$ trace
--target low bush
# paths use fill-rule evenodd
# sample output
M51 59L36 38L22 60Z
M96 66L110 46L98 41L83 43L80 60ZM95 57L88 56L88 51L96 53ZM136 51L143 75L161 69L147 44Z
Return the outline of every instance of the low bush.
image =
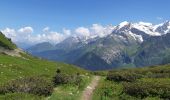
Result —
M56 87L56 85L65 84L74 84L79 86L82 80L82 77L81 76L77 74L75 75L69 75L61 73L57 73L53 78L53 82Z
M149 97L157 97L155 96L166 99L170 99L170 80L168 79L142 79L144 80L140 80L136 82L131 83L127 82L123 83L124 91L126 93L132 96L143 98L151 96Z
M101 92L103 93L100 93L104 96L112 97L117 96L118 96L122 93L122 89L121 85L114 83L108 81L108 82L104 84L105 85L101 88Z
M170 73L151 73L146 75L148 76L146 77L151 78L170 78Z
M111 81L122 82L120 81L132 82L136 80L137 79L142 78L142 75L134 73L124 72L123 71L121 72L110 73L108 74L106 79Z
M70 79L69 80L70 77L68 75L59 73L57 74L53 77L53 79L54 85L67 84L68 83Z
M104 79L100 80L99 84L95 90L94 92L93 99L94 100L119 100L119 96L122 94L123 90L123 88L121 84L114 82L106 80L103 78Z
M48 81L47 80L43 78L34 77L30 77L28 78L24 78L11 81L1 86L0 87L0 94L13 93L18 92L25 93L29 93L37 95L42 95L46 96L51 95L51 94L53 90L53 86L52 82Z
M23 93L7 93L7 94L0 96L0 100L42 100L43 98L43 97L31 94Z

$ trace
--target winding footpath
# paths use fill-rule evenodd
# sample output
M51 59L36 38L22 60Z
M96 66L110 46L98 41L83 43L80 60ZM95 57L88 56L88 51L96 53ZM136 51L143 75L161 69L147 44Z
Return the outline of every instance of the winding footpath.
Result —
M91 82L85 89L83 92L81 99L82 100L92 100L93 91L94 91L98 84L101 77L99 76L94 76Z

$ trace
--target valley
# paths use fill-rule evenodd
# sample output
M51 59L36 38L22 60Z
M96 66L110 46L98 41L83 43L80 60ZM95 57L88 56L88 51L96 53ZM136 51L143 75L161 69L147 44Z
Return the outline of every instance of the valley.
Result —
M170 45L169 47L170 41L169 43L170 35L169 36L170 28L170 22L166 21L156 25L155 24L142 22L134 23L124 21L117 25L113 26L108 26L104 27L102 33L106 35L99 36L95 35L89 36L81 36L77 35L71 36L56 44L52 44L48 42L43 42L26 49L26 51L30 53L35 56L42 57L42 58L54 61L58 61L76 65L88 70L94 70L92 71L102 70L115 69L119 68L140 67L148 66L165 64L169 63L169 51ZM91 30L94 31L96 30Z
M18 48L11 40L7 38L1 33L2 37L0 39L1 52L0 53L0 100L57 100L114 100L112 99L121 100L160 100L164 99L166 100L170 99L170 66L169 64L136 68L129 67L127 68L115 69L99 71L90 71L86 70L74 65L51 61L33 56L29 54ZM160 41L163 45L161 46L167 46L166 43L169 44L168 42L163 42L164 38L168 40L168 36L163 36ZM153 37L153 40L149 41L155 41L154 39L160 37ZM167 60L162 60L168 62L168 57ZM13 55L13 53L16 54L18 55ZM147 48L151 46L146 46ZM155 47L156 41L154 45Z
M1 0L0 5L0 100L170 100L170 14L170 0Z

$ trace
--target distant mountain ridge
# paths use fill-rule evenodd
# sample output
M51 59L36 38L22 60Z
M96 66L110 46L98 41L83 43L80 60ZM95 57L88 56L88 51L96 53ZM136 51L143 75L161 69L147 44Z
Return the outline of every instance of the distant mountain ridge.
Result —
M155 44L154 43L158 46L161 45L158 41L165 42L169 40L167 39L170 39L168 32L170 32L170 24L169 20L164 23L158 25L154 25L150 23L138 22L140 23L133 23L127 22L125 21L116 26L114 26L108 29L112 29L112 33L108 33L101 37L96 36L90 37L85 37L83 38L78 36L74 36L66 38L65 40L57 44L56 45L53 50L49 49L44 50L44 47L40 48L41 51L34 50L30 48L26 51L28 51L33 54L37 56L57 61L65 62L81 66L81 67L92 70L99 70L116 68L125 67L138 67L150 65L155 64L161 64L164 62L154 63L153 64L154 60L150 63L142 64L144 63L139 61L143 58L141 53L143 49L148 49L154 47L154 45L148 45L151 43ZM160 46L159 52L161 52L162 48L169 48L168 44L163 44L167 46L164 47ZM157 56L162 59L164 57L162 56ZM156 42L154 38L158 38ZM148 48L144 48L145 46L149 46ZM166 64L170 61L166 60ZM151 53L148 51L149 54L153 54ZM31 50L34 52L30 52ZM167 53L167 51L163 53ZM167 59L169 58L165 58L163 59ZM162 37L167 37L165 38Z
M33 46L26 50L29 52L35 53L33 52L37 53L35 52L40 52L44 51L51 50L55 49L55 46L54 46L48 42L42 42L44 43L40 43Z
M161 64L165 64L170 63L170 33L168 33L168 34L160 36L154 37L152 37L143 42L140 47L137 53L136 52L135 60L134 62L136 66L148 66Z

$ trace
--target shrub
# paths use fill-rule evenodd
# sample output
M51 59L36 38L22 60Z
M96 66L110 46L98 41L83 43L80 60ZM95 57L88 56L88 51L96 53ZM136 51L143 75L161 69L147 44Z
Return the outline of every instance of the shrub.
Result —
M141 100L137 98L124 93L120 95L118 100Z
M67 84L71 84L80 85L81 81L82 81L82 77L81 76L76 74L77 75L70 75L59 73L58 73L53 77L53 81L54 85Z
M150 73L152 74L148 74L147 77L150 78L170 78L170 73Z
M7 93L7 94L0 96L0 100L42 100L43 98L44 97L33 95L34 94L20 93Z
M118 84L111 82L108 81L107 83L103 84L103 88L102 86L101 91L102 93L101 94L105 96L112 97L120 95L122 92L122 86Z
M161 98L168 99L170 99L170 81L167 79L144 79L146 80L142 80L132 83L127 82L123 83L124 91L126 93L132 96L143 98L150 96L153 97L157 96Z
M69 77L70 78L68 75L60 73L57 73L53 78L54 85L66 84L70 81Z
M93 97L94 100L119 100L119 98L123 91L123 89L122 85L116 82L114 82L102 79L102 81L101 79L97 87L94 92Z
M132 82L136 80L137 79L141 78L142 76L139 74L127 72L117 72L113 73L110 73L108 74L106 79L111 81L122 82L120 81Z
M27 78L19 79L11 81L4 85L0 86L0 94L11 93L19 92L24 93L29 93L37 95L42 95L47 96L51 94L53 90L53 86L52 82L47 81L46 79L35 77L31 77Z
M65 84L74 84L80 86L82 81L82 78L79 73L77 73L74 75L70 75L62 73L61 74L61 70L59 69L57 69L56 74L53 78L53 82L56 87L56 85Z

